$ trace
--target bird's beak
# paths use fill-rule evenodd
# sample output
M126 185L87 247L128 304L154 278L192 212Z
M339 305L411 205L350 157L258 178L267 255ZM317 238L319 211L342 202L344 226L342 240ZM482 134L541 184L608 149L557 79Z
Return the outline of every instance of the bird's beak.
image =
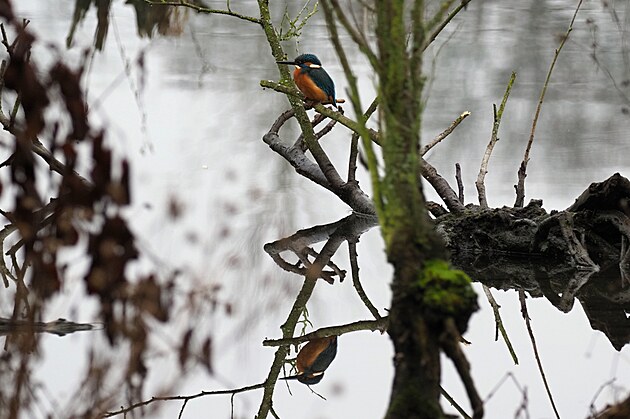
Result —
M279 64L294 65L298 65L293 61L278 61L275 63Z

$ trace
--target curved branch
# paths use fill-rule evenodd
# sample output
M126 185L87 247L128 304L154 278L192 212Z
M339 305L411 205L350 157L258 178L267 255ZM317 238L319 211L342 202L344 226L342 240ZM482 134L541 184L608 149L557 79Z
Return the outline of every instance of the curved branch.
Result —
M198 13L213 14L225 15L237 18L243 20L262 25L261 19L234 12L229 9L214 9L188 2L184 0L173 1L155 0L143 0L149 5L181 7L189 8L198 12Z
M456 213L464 211L465 207L460 201L456 193L442 176L438 174L437 170L425 160L421 158L420 170L422 175L433 187L438 194L442 199L450 211Z

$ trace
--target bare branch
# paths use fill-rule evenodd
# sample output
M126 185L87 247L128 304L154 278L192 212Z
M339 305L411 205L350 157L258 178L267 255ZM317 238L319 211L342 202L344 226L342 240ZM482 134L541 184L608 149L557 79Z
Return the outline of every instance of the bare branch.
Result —
M449 210L454 213L461 212L465 209L464 205L460 202L458 196L448 183L442 176L438 174L437 170L425 160L421 158L420 167L421 174L433 187L440 197L444 202Z
M375 318L376 320L380 320L382 317L379 313L377 308L372 304L364 290L360 281L359 275L358 256L357 257L356 242L359 240L348 240L349 253L349 257L351 266L351 270L353 285L359 296L365 305Z
M107 418L112 417L130 412L138 408L160 401L171 401L176 400L183 401L186 403L191 400L202 397L216 395L225 395L229 394L232 395L262 388L264 387L266 383L261 383L234 389L219 390L213 391L202 391L193 395L159 396L152 397L151 399L136 403L124 408L114 411L104 413L103 417Z
M459 163L456 163L455 167L456 169L456 180L458 187L458 198L460 202L460 203L464 204L465 200L464 195L464 185L462 179L461 167Z
M523 207L525 195L525 188L524 184L526 176L527 165L529 161L529 155L534 139L535 132L538 120L545 95L551 76L553 70L557 61L559 54L562 49L572 30L574 22L584 0L580 0L578 4L566 33L562 39L559 46L555 51L553 59L547 74L535 113L532 124L529 141L528 141L523 160L518 171L518 183L515 187L516 191L516 199L514 207Z
M359 154L358 145L359 133L355 131L351 139L351 147L349 159L348 172L348 182L354 182L356 179L356 164L357 158ZM364 114L365 121L367 121L376 110L378 105L378 100L376 97L370 105Z
M466 118L472 114L468 111L465 111L457 118L451 123L451 125L429 142L423 147L420 153L420 156L423 156L436 145L443 140L454 131L455 128Z
M497 112L496 105L493 105L493 120L494 118L492 133L490 141L483 156L478 176L475 183L478 193L479 200L481 208L488 208L488 206L485 189L485 176L488 171L488 165L491 154L495 145L499 141L498 132L502 116L510 93L514 82L516 78L516 73L512 71L508 84L498 111Z
M359 31L352 25L343 11L337 0L326 0L322 2L322 6L328 7L331 6L339 21L359 48L366 56L374 68L378 68L379 60L375 52L370 47L365 35Z
M262 25L261 19L237 13L231 10L228 3L228 9L214 9L202 6L182 0L175 1L153 0L145 0L146 3L153 6L164 6L185 7L196 11L199 13L224 15L231 16L243 20Z
M471 0L462 0L460 4L451 12L448 15L438 27L434 30L430 36L428 36L423 47L423 50L427 48L437 37L441 32L460 11L465 8Z

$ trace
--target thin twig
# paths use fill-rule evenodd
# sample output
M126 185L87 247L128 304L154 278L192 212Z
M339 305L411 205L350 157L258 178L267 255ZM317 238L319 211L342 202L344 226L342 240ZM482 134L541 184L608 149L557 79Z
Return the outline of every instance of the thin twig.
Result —
M192 9L200 13L226 15L261 25L262 24L261 19L241 14L234 12L228 8L228 10L218 9L214 9L202 6L182 0L173 1L155 0L144 0L148 5L163 6L185 7Z
M525 195L525 188L524 183L526 176L527 165L529 161L529 155L533 142L537 123L546 92L551 76L553 70L557 61L559 54L562 49L572 30L575 19L582 4L583 0L579 0L578 4L566 33L563 37L559 46L555 51L554 56L546 77L540 96L533 120L529 139L524 156L518 171L518 183L515 187L516 191L516 199L514 207L523 207Z
M462 418L467 419L472 419L464 410L442 386L440 386L440 392L443 397L451 404L451 406L455 408L462 417Z
M519 289L519 299L521 306L521 312L525 322L530 338L533 348L539 371L555 415L557 419L560 419L560 417L557 409L546 378L540 358L537 347L533 332L531 326L526 304L526 298L524 290Z
M451 12L448 15L437 28L433 31L431 35L428 36L423 46L423 50L427 48L437 37L440 33L459 12L466 7L471 0L462 0L460 4Z
M349 159L348 170L348 182L354 182L356 179L357 158L359 154L358 146L358 142L360 135L359 133L355 131L352 136L351 141L350 155ZM376 110L378 106L378 100L376 97L372 102L364 114L365 121L367 121Z
M451 125L429 142L421 149L420 155L423 156L436 145L452 133L455 128L467 117L472 114L468 111L465 111L456 119L451 123Z
M333 10L338 20L359 48L369 60L371 64L374 68L378 68L380 63L377 55L370 47L365 34L354 27L347 18L337 0L328 0L322 2L322 6L328 8L323 10L331 17L332 17L331 11ZM327 17L327 21L329 28L331 20Z
M495 145L499 140L498 136L498 132L502 116L511 90L516 77L516 73L512 71L508 84L498 111L493 103L493 126L491 138L483 157L482 160L479 173L475 183L478 193L479 201L481 208L488 208L485 187L485 176L488 171L488 165L491 154Z
M202 397L216 395L220 395L235 394L259 389L265 387L265 382L235 389L220 390L212 391L202 391L192 395L160 396L152 397L152 398L129 406L118 410L104 413L103 417L107 418L127 413L142 406L146 406L155 402L162 401L180 400L185 402Z
M190 399L188 399L184 400L184 403L183 403L178 416L178 419L181 419L185 408L189 400ZM232 398L234 395L235 394L232 394Z

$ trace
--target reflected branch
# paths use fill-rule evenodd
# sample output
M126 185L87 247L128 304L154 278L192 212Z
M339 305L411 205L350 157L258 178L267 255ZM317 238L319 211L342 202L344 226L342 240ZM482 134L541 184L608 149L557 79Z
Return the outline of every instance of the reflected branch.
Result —
M316 260L326 251L333 250L327 247L334 236L343 241L350 241L355 240L364 232L378 224L378 220L372 216L364 216L353 214L336 222L301 230L290 236L264 245L264 249L274 261L284 270L302 275L310 275L316 264L308 262L307 255L316 256ZM334 252L327 259L326 263L321 269L317 269L319 277L330 283L334 283L333 278L336 274L342 281L346 271L340 270L330 259ZM292 264L282 257L281 253L288 251L294 253L299 259L298 263ZM325 240L329 240L319 254L309 247L314 244ZM331 267L332 272L322 270L326 266Z
M377 308L373 305L367 296L364 290L360 281L359 274L358 257L356 247L356 242L349 240L348 244L349 248L349 258L350 260L353 285L359 296L365 305L375 318L377 320L381 319L380 315Z
M533 348L535 356L539 371L541 375L546 391L554 412L557 419L560 419L560 417L553 398L540 358L537 347L532 328L531 327L530 320L527 309L525 292L521 289L519 291L519 299L521 306L521 310L522 316L525 321L526 327L528 331Z
M191 395L161 396L155 396L150 399L130 405L131 406L114 411L104 413L103 417L107 418L126 414L138 408L146 406L159 401L184 401L184 407L187 402L194 399L207 396L220 395L232 395L262 388L265 386L265 383L256 384L235 389L231 389L211 391L204 391Z
M461 336L453 318L444 319L444 329L440 339L440 345L444 352L453 363L463 383L469 399L473 412L472 419L479 419L483 417L484 412L483 403L475 386L474 381L470 373L470 364L462 351L460 342Z
M519 364L518 358L515 352L511 342L504 327L501 316L499 311L500 307L494 298L489 287L483 283L483 290L493 310L495 321L496 328L495 329L495 341L498 340L498 336L499 330L502 337L507 346L515 365Z
M333 336L340 336L344 334L363 330L376 331L383 333L387 330L388 321L388 317L382 317L377 320L364 320L342 325L321 328L310 333L297 337L277 339L267 339L263 341L263 346L267 346L274 347L279 346L294 345L306 342L316 338L321 338Z

